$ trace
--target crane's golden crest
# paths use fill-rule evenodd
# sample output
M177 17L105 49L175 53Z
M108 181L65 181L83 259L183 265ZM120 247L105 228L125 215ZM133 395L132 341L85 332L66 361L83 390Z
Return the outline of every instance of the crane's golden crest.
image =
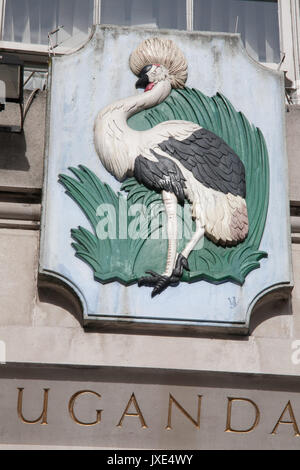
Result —
M153 38L147 39L140 43L138 47L134 50L130 56L129 63L131 69L134 74L138 76L145 65L154 64L161 64L165 66L168 71L171 82L172 88L183 88L187 79L188 74L187 69L188 68L186 59L183 53L173 41L155 37Z

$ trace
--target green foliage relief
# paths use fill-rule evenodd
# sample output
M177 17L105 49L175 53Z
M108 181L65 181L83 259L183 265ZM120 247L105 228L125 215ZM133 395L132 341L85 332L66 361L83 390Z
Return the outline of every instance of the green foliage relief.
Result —
M260 130L251 125L242 113L236 111L228 100L220 94L209 98L196 89L186 88L182 90L173 90L169 97L161 104L132 116L127 123L135 130L146 130L164 121L176 119L191 121L213 132L224 139L239 156L243 162L246 170L247 204L249 220L249 234L245 241L234 247L222 247L205 238L203 249L192 251L188 259L190 272L185 271L182 280L188 282L204 279L215 283L227 281L243 284L248 273L260 266L259 260L267 256L267 252L259 251L267 214L269 194L269 176L268 155L264 139ZM82 227L72 229L73 246L78 257L91 266L94 272L94 278L101 282L110 282L116 280L126 284L134 283L149 270L163 273L167 254L167 240L157 236L160 231L165 229L164 213L161 195L149 190L132 178L126 180L121 189L124 193L115 193L108 184L103 184L95 174L83 165L78 168L70 168L76 178L61 174L59 180L65 186L67 194L72 197L84 212L92 227L92 232ZM99 239L97 235L97 226L102 217L96 214L100 204L111 204L115 209L117 239ZM130 207L138 202L146 207L145 217L139 218L129 215L126 221L122 220L123 208L127 203L127 213L130 214ZM181 251L191 236L191 230L183 230L184 235L178 242L178 250ZM160 217L158 224L150 224L154 204ZM130 227L136 229L141 235L135 239L126 236ZM182 215L178 214L178 222L182 223ZM139 224L137 228L129 224Z

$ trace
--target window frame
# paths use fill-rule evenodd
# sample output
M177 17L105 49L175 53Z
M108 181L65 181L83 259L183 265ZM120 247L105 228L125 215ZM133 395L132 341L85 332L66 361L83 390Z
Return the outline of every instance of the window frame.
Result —
M4 29L4 24L5 10L6 0L0 0L0 49L10 52L15 52L19 51L22 53L36 53L45 56L46 61L49 55L49 49L48 45L8 41L2 40ZM93 23L91 26L98 23L100 17L101 7L101 0L93 0L94 3L93 8ZM81 46L73 47L75 48L60 46L55 47L55 55L63 55L71 52L77 49Z
M279 37L280 39L280 53L284 60L279 63L267 63L259 62L265 66L274 69L279 69L285 71L288 77L292 82L292 86L294 90L293 99L295 103L300 104L300 4L300 0L278 0ZM6 0L0 0L0 49L9 52L18 52L25 55L35 55L39 56L39 62L47 62L49 53L48 45L29 44L7 41L2 40L4 28L4 17ZM194 0L185 0L186 4L186 31L194 31ZM97 24L101 24L101 0L94 0L93 15L93 25ZM63 46L57 46L54 54L61 55L72 52L78 48L67 48Z
M2 40L4 25L4 16L5 6L6 0L0 0L0 41Z
M253 59L264 66L265 66L272 69L277 69L280 62L262 62L252 57ZM279 48L280 58L282 54L281 43L281 30L280 25L279 12L280 8L279 7L279 3L283 0L275 0L277 1L278 13L279 35ZM192 21L191 19L193 31L199 31L195 29L194 28L194 7L193 9L194 0L190 0L192 7L191 16L192 14ZM238 32L236 33L231 33L234 34L241 34ZM246 48L244 44L244 47L248 53L247 49ZM261 1L259 0L253 0L256 1ZM250 56L251 58L251 54L249 54Z
M284 59L278 68L286 73L289 83L287 91L291 99L291 104L300 104L300 9L299 0L278 0L279 12L280 45L280 49Z
M0 0L0 49L11 50L15 51L17 50L35 53L42 53L49 54L48 45L31 44L33 43L28 44L21 42L6 41L2 40L4 29L4 21L6 0ZM194 31L194 0L185 0L186 6L186 31ZM93 17L93 25L97 24L101 24L101 0L94 0ZM61 46L57 46L55 49L55 54L64 54L73 50L77 48L68 48ZM285 2L294 1L299 1L297 0L285 0ZM278 64L269 64L274 67ZM282 0L278 0L278 3L282 3Z

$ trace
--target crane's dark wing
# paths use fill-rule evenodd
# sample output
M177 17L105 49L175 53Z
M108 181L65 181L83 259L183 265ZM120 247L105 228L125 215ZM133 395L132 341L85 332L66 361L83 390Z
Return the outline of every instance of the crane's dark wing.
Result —
M134 175L138 182L143 184L150 189L158 192L163 190L171 192L175 194L179 203L184 203L185 178L183 176L181 171L176 163L167 157L155 153L152 149L152 153L158 161L152 161L141 155L135 158Z
M174 137L170 137L157 145L172 157L178 160L187 170L191 171L194 177L206 187L226 193L230 193L245 198L246 194L245 171L244 166L237 154L228 146L224 140L208 130L202 128L195 131L188 137L183 140L178 140Z

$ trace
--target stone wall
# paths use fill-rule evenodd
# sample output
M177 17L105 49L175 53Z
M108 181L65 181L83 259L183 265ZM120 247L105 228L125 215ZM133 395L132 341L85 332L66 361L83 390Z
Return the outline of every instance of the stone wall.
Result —
M299 376L300 364L291 358L295 350L295 341L300 339L300 247L298 209L300 205L300 166L298 162L298 151L300 144L300 106L288 106L286 117L286 137L289 161L290 195L292 214L294 290L286 300L277 299L275 294L265 298L257 305L252 313L249 336L216 336L198 334L190 337L182 334L161 336L147 331L134 334L97 329L87 331L82 328L80 307L76 298L62 286L38 282L39 229L45 131L46 92L38 92L27 114L23 134L0 133L0 271L1 289L0 312L0 340L6 343L6 369L14 365L41 365L51 367L76 367L86 371L86 367L138 368L151 371L147 380L154 383L156 371L188 371L199 374L203 371L244 374L274 375L284 377ZM0 114L0 124L18 121L20 115L16 105L9 105L7 110ZM226 443L227 448L241 448L240 444ZM32 370L28 367L27 379L32 377Z

